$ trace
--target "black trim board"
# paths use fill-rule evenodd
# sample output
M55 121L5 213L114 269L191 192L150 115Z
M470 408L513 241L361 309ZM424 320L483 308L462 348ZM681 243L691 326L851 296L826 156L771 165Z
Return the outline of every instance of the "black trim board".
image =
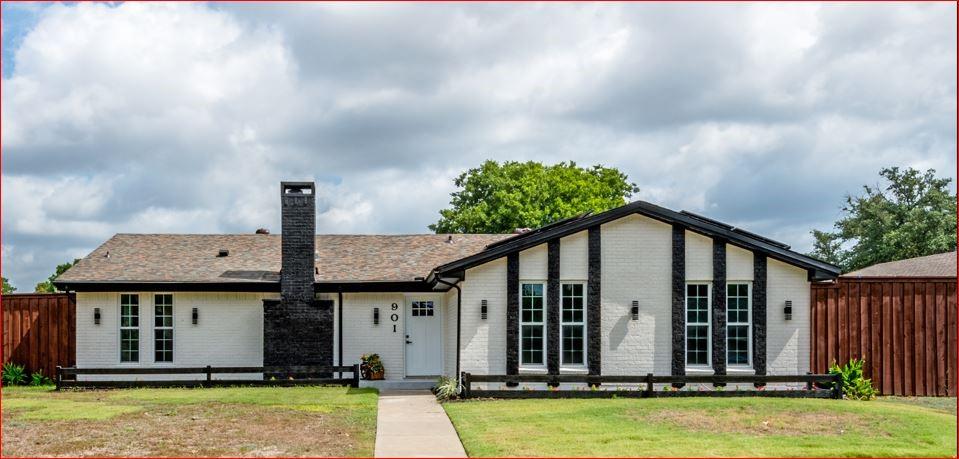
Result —
M753 237L721 224L715 224L643 201L636 201L599 214L573 219L544 231L516 236L476 254L435 268L432 274L440 274L455 273L501 257L512 252L516 252L598 225L636 213L673 225L678 224L689 230L711 238L722 239L731 244L747 250L762 253L771 258L806 269L809 273L809 280L833 279L840 274L840 268L782 247L762 238Z
M112 282L55 282L56 287L65 291L113 292L114 291L169 291L208 292L249 292L280 293L280 282L154 282L132 281L114 281ZM342 292L346 293L369 292L442 292L446 290L435 290L431 284L421 281L404 282L400 281L372 282L314 283L314 293L333 293Z

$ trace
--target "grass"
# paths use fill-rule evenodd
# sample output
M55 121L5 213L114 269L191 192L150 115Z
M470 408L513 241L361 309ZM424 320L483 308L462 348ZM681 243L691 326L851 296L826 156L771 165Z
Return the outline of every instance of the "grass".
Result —
M677 399L481 400L448 403L444 406L470 456L826 456L956 456L956 416L918 404L892 400L865 402L807 399L741 398L687 398Z
M332 387L241 387L204 389L166 388L54 392L52 388L6 387L2 391L2 449L5 456L371 456L375 437L377 397L375 390Z

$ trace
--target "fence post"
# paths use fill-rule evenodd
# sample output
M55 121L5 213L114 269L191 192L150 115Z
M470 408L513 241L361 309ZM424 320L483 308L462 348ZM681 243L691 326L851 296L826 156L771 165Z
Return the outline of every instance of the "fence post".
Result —
M212 379L212 367L208 364L205 368L206 378L207 384L206 384L208 387L212 385L211 383Z
M646 378L646 396L648 397L652 397L654 391L653 388L653 373L647 373Z
M833 398L838 399L842 399L842 377L840 373L836 373L833 377L834 380L833 385Z
M806 385L806 389L809 390L813 390L813 383L812 379L811 379L807 381ZM806 375L808 376L810 376L814 373L810 372L807 372Z
M461 377L463 386L462 390L463 394L463 398L466 399L471 398L471 374L468 372L463 372Z
M62 378L63 380L62 371L62 367L59 365L57 365L56 368L55 390L59 391L61 388Z
M352 367L352 378L351 387L356 388L360 387L360 365L355 363Z

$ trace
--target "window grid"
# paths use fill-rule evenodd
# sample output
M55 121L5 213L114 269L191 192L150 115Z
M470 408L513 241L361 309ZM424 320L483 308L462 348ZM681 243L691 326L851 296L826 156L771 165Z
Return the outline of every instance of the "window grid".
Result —
M544 285L540 283L522 283L521 288L520 337L520 365L544 365L545 343L544 322L545 310Z
M120 362L139 362L139 295L135 294L120 294Z
M412 304L412 317L421 317L434 316L434 305L433 301L413 301Z
M561 285L561 365L581 366L585 364L585 332L584 285L580 283L566 283Z
M751 314L749 284L745 283L727 284L727 297L726 301L727 317L727 364L731 366L749 366L751 362L751 326Z
M687 284L686 289L686 364L694 366L706 366L710 365L710 305L709 284Z
M154 298L154 342L155 362L173 362L173 294L156 294Z

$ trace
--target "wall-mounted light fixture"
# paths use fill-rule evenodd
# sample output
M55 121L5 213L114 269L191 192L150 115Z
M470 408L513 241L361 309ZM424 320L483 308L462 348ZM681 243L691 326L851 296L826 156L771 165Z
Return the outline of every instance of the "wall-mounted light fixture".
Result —
M784 316L785 320L792 320L792 302L791 300L787 300L785 301L784 312Z
M634 300L632 301L631 312L632 320L638 320L639 318L639 304L638 300Z
M94 308L94 324L96 325L100 325L101 319L101 315L100 308Z
M486 299L482 299L484 300L481 300L481 318L482 320L486 320L488 316L488 303Z
M373 311L373 324L375 325L379 325L380 314L379 313L379 308L374 306Z
M197 326L198 322L198 308L194 307L193 309L192 307L192 324Z

